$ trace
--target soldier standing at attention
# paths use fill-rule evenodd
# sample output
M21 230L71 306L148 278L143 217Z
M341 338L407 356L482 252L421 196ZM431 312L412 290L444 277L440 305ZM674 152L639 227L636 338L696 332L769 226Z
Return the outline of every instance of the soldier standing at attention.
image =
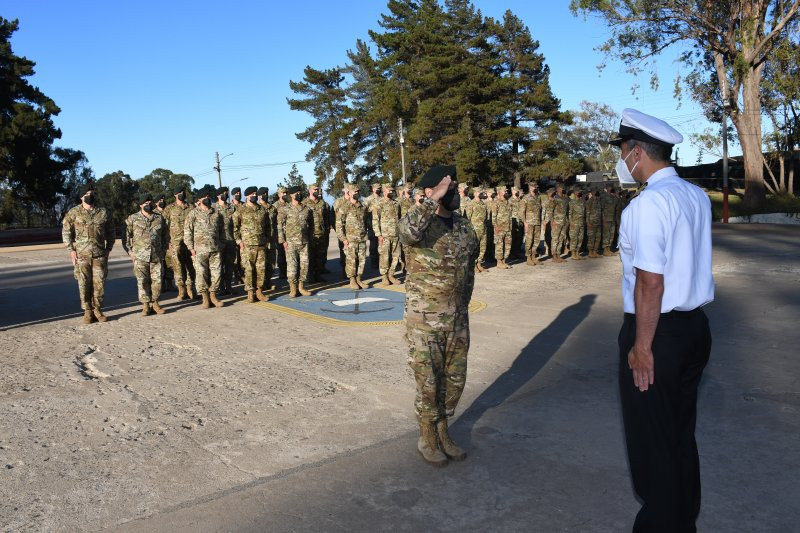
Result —
M367 220L366 209L364 205L359 199L359 190L352 188L349 195L349 202L341 211L341 216L337 218L337 224L336 231L345 245L346 259L345 272L350 281L349 287L355 290L368 288L367 284L361 280L366 260Z
M528 194L521 199L520 218L523 221L526 263L528 266L535 266L541 264L537 256L537 252L540 241L541 229L541 218L542 212L541 199L538 193L538 186L535 182L529 183Z
M409 344L409 364L415 374L416 392L414 405L420 428L417 449L425 461L436 466L445 466L448 460L464 460L467 454L454 443L448 431L448 418L453 415L464 388L467 369L467 355L470 341L468 308L474 285L474 265L477 259L478 243L472 224L457 213L459 202L455 184L456 166L437 166L430 169L421 179L418 186L425 195L400 223L399 233L409 252L405 310L406 338Z
M598 258L603 257L597 253L601 241L602 219L602 205L601 200L598 196L598 190L595 188L589 188L589 196L586 202L586 220L588 257L593 258Z
M511 251L510 255L513 259L518 257L518 251L521 247L522 241L522 234L519 216L520 208L520 190L516 187L511 187L511 195L509 198L509 203L511 207L512 226L511 239Z
M380 258L379 268L382 279L378 285L383 287L401 283L394 275L400 256L400 250L397 229L400 211L399 205L394 199L394 189L389 182L382 189L384 195L382 199L373 205L373 231L378 238Z
M616 238L614 244L618 249L618 238L619 230L621 222L621 213L624 208L624 204L622 192L623 192L621 188L615 187L613 193L616 199L615 214L615 234Z
M169 241L169 233L167 225L162 215L154 210L151 196L147 193L143 193L138 196L139 211L129 216L126 220L126 247L134 266L134 271L137 282L138 297L143 306L142 315L147 316L153 311L157 314L164 314L165 310L160 307L158 300L161 293L163 269L162 265Z
M195 294L193 289L194 285L195 271L191 255L184 241L185 220L192 208L186 201L184 186L179 186L174 191L175 202L166 207L163 215L167 223L169 234L169 242L168 253L173 273L178 289L178 301L186 298L193 299Z
M236 253L233 271L234 281L237 283L242 283L243 279L243 270L239 248L235 247ZM241 187L234 187L231 191L231 204L235 210L242 206L241 195Z
M262 291L267 291L272 289L272 277L274 270L277 257L277 250L278 246L277 239L277 210L269 201L269 189L266 187L261 187L257 189L256 194L258 199L257 203L267 212L269 229L267 233L266 253L264 255L264 276L263 285L259 285Z
M556 192L552 199L552 216L551 233L552 255L554 263L561 263L565 261L561 258L562 247L566 238L566 226L568 221L569 209L569 202L564 193L564 185L559 183L556 187Z
M411 186L408 184L404 184L400 189L400 195L398 201L400 208L400 219L404 218L407 213L413 205L413 201L411 197ZM405 254L402 242L400 242L400 265L402 274L406 272L405 261Z
M171 269L167 267L168 255L165 248L165 253L162 262L162 284L161 293L175 290L174 278L173 278ZM162 193L152 199L155 201L153 212L157 213L163 217L164 211L166 207L166 193Z
M373 210L375 203L381 199L381 192L382 183L376 182L371 184L371 188L372 194L363 201L366 211L366 220L369 239L369 254L372 267L378 270L379 266L378 240L376 235L374 233L372 224Z
M331 227L331 217L330 208L326 202L322 199L322 193L319 187L315 184L308 185L309 197L302 202L310 211L312 218L312 233L310 245L309 257L310 269L309 276L313 282L324 281L323 275L326 271L328 241Z
M476 272L483 272L487 270L482 265L487 247L487 226L488 210L485 203L486 195L480 187L473 188L474 197L468 205L466 212L466 217L472 225L479 243L479 250L474 267Z
M492 208L492 219L494 234L495 254L495 258L497 262L497 267L501 269L507 269L512 268L506 264L506 262L511 252L512 212L512 207L508 200L509 196L508 189L503 186L497 188L498 193L497 198L493 203Z
M542 213L542 232L540 238L544 243L545 251L545 256L549 256L552 242L552 229L553 207L553 197L555 194L555 188L551 188L541 197ZM550 239L548 239L548 230L550 230Z
M279 234L283 230L280 226L281 222L281 214L289 205L289 200L287 196L285 187L280 186L277 190L277 199L273 205L276 209L276 219L278 222L278 226L277 230ZM277 260L280 279L287 279L286 249L280 242L277 248Z
M232 205L228 204L228 197L229 195L227 187L222 187L216 190L216 200L215 209L223 216L224 238L221 244L220 256L221 262L221 278L220 289L222 294L231 295L237 246L235 240L233 233L233 221L232 216L236 210Z
M333 219L331 223L334 228L338 228L338 221L342 215L342 211L349 203L350 185L346 183L343 185L342 194L333 202ZM339 261L343 276L347 278L345 267L345 249L343 240L338 230L336 230L339 252Z
M616 222L617 199L613 192L615 187L611 184L607 184L605 193L601 196L602 204L602 226L603 256L608 256L617 255L610 250L615 238Z
M114 226L109 212L104 208L96 206L96 197L94 193L94 183L88 182L79 191L81 203L68 211L62 222L62 239L70 253L70 257L74 268L74 276L77 280L82 309L84 310L83 323L89 324L95 319L100 322L106 322L107 318L102 312L104 293L104 283L107 276L107 262L115 240Z
M571 256L573 260L581 260L585 259L580 255L580 250L583 243L585 231L585 203L583 197L583 191L577 187L573 187L570 192L569 209L569 228L570 236Z
M463 182L458 184L458 193L460 201L459 213L463 216L466 216L466 210L468 205L471 201L467 193L469 186L467 182Z
M302 204L302 191L300 187L295 186L288 189L287 193L291 202L288 206L278 213L278 223L279 229L278 240L286 252L287 273L290 290L289 296L295 298L299 292L303 297L312 295L304 286L308 278L309 262L309 238L312 222L310 210Z
M261 290L265 283L267 261L266 257L270 228L269 214L265 208L259 204L260 199L257 194L258 190L254 185L245 189L246 202L242 207L238 208L233 217L234 235L236 244L240 251L245 272L244 277L244 284L248 303L268 300Z
M221 266L220 251L225 238L224 220L222 215L213 208L210 199L211 192L201 190L198 207L190 211L185 220L183 239L194 260L197 290L202 296L202 307L206 309L210 308L212 303L216 307L223 307L225 303L217 299L217 291L219 287L221 274Z

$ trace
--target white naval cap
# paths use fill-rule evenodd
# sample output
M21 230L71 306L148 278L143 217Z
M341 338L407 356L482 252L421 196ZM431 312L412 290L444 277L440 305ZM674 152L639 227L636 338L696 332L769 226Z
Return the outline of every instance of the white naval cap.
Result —
M671 126L664 121L655 117L630 108L623 109L622 117L617 138L610 139L609 144L620 146L625 140L634 139L670 147L683 141L683 136Z

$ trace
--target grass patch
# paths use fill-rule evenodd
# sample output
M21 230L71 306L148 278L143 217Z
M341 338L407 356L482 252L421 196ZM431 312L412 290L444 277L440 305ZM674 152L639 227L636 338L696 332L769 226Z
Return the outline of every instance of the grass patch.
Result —
M742 197L729 193L729 217L743 216L764 213L800 213L800 198L788 195L767 195L767 200L763 207L756 209L746 209L742 204ZM721 191L706 191L709 197L712 205L712 214L714 222L722 220L723 208L723 195ZM744 191L740 191L742 195Z

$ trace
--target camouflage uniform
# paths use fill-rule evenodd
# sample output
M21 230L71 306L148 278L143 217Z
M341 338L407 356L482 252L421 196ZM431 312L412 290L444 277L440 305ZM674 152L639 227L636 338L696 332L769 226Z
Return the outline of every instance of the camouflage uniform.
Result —
M261 288L264 290L268 290L272 288L272 277L277 259L279 246L277 238L278 233L277 222L277 208L273 205L266 201L258 200L258 205L265 209L267 213L269 221L269 231L267 237L266 253L264 257L265 261L265 269L264 284Z
M586 207L584 199L578 196L574 191L569 201L569 225L570 247L573 257L579 256L580 250L582 246L585 234L585 217Z
M458 183L458 191L460 202L458 211L462 216L466 216L467 208L471 200L467 195L467 191L469 186L467 183Z
M378 240L377 237L374 233L372 224L373 210L375 204L381 197L380 195L376 195L375 192L379 190L380 184L374 183L372 187L373 194L368 197L363 201L366 211L366 221L369 240L369 254L371 263L373 268L379 268Z
M86 209L81 204L69 210L62 221L62 239L68 250L76 252L77 258L74 267L74 276L78 283L81 306L84 311L101 309L104 296L104 283L107 276L107 260L115 242L115 233L110 214L105 208L97 207Z
M537 251L541 238L542 216L542 196L530 192L521 199L520 218L524 224L525 232L524 240L525 242L525 255L529 263L538 264Z
M279 272L279 276L282 280L287 278L287 273L286 250L282 245L277 247L277 261ZM280 225L280 216L282 211L291 204L287 201L278 198L273 204L276 210L277 233L280 234L281 230ZM278 187L278 193L286 192L284 187ZM288 199L288 195L283 197Z
M310 197L303 200L303 205L307 207L311 213L312 221L311 238L309 254L310 269L311 277L317 282L325 271L331 224L331 208L322 198L315 200Z
M480 197L481 189L475 189L475 193L476 197L469 202L465 213L466 217L472 225L478 241L479 250L476 260L476 267L481 265L485 256L487 245L487 229L488 209L485 203L481 201Z
M435 215L438 203L426 198L422 203L414 206L399 224L399 235L408 253L405 314L406 338L409 344L408 361L416 379L415 411L420 422L434 423L452 416L463 391L466 379L467 357L470 341L468 308L474 285L474 267L478 252L478 241L471 223L457 213L453 213L452 227Z
M332 219L331 224L335 229L342 214L342 210L346 207L349 202L343 194L334 201L332 211ZM340 234L336 231L339 250L339 261L343 274L345 273L345 255L344 244Z
M495 253L495 258L499 265L505 264L511 252L512 223L512 207L508 200L501 195L502 191L499 191L497 199L493 202L492 209L492 219L494 235Z
M220 250L224 241L224 221L222 215L212 207L206 209L199 207L191 210L185 220L183 240L190 251L194 251L194 267L197 274L196 279L196 288L199 293L211 292L215 295L219 287L221 272Z
M372 224L374 233L378 238L383 237L383 241L381 244L379 238L379 251L380 257L379 270L381 275L385 277L393 274L396 270L400 257L399 239L397 233L397 225L399 220L400 210L399 204L392 199L384 197L380 201L373 203L373 211Z
M516 187L511 187L511 195L508 201L511 207L512 228L511 235L511 251L510 255L515 258L518 254L518 251L522 248L523 228L520 217L521 201L518 195L520 190Z
M268 241L271 232L269 214L263 206L249 202L245 205L239 208L233 216L234 236L236 245L240 248L240 252L244 269L244 287L246 291L253 291L265 287L266 267L267 263L266 256Z
M162 261L166 253L169 241L169 233L166 221L161 214L154 212L148 217L140 211L129 216L126 220L126 247L134 261L134 271L137 282L138 297L141 303L157 302L161 294L163 270Z
M300 281L305 283L308 279L309 255L309 236L312 222L310 209L302 205L296 206L288 203L288 206L278 213L278 238L279 244L287 243L286 253L287 271L287 278L291 284Z
M562 247L566 238L566 226L568 221L569 209L569 201L564 195L555 194L552 199L551 247L551 252L554 258L559 257L562 252Z
M168 253L170 266L173 270L175 282L179 287L184 286L191 288L194 284L195 270L191 255L184 241L185 221L189 213L193 209L187 202L181 206L176 202L166 207L163 214L169 230L169 248Z
M595 257L600 246L601 242L602 220L602 200L598 197L596 192L593 191L591 196L586 200L586 217L587 239L587 247L590 257Z
M617 199L615 195L610 192L606 192L601 195L602 205L602 245L604 249L609 249L613 244L615 236L616 222Z
M213 206L223 216L224 237L221 243L220 255L221 267L221 284L223 292L230 293L233 281L235 267L237 254L237 245L235 241L233 229L233 216L236 211L235 207L226 203L218 203Z
M363 203L359 200L354 203L350 200L341 211L341 215L336 222L336 232L343 241L348 241L346 248L346 260L345 271L348 278L358 277L362 275L364 270L366 257L366 241L368 237L367 224L367 211Z
M400 188L401 193L398 199L400 210L400 214L399 218L402 219L414 205L414 201L409 197L410 188L407 184ZM400 241L400 262L402 271L405 272L405 253L403 244Z

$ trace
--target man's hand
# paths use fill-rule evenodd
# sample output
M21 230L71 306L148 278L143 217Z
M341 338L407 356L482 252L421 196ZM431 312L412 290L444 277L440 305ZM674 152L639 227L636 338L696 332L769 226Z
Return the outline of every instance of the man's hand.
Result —
M73 250L70 251L70 256L73 267L76 265L77 261L77 252Z
M524 223L524 230L527 232L529 228L529 227L528 223Z
M635 344L628 354L628 362L633 374L634 385L642 392L648 391L649 385L654 384L654 359L651 347L641 347Z
M383 236L379 236L378 238L379 242L379 246L382 246L384 241L384 237Z
M192 249L191 252L192 257L195 257L196 254L194 249Z
M244 251L244 244L243 242L239 244L239 247L241 251Z
M135 258L134 254L130 253L132 254L129 254L129 256L132 262L135 266Z
M438 202L448 191L452 182L452 178L448 175L443 178L436 186L431 189L431 193L429 196L433 201Z
M349 241L347 240L343 240L345 241L342 241L345 247L348 247L349 245Z
M288 251L288 242L283 242L285 243L282 243L285 250Z

